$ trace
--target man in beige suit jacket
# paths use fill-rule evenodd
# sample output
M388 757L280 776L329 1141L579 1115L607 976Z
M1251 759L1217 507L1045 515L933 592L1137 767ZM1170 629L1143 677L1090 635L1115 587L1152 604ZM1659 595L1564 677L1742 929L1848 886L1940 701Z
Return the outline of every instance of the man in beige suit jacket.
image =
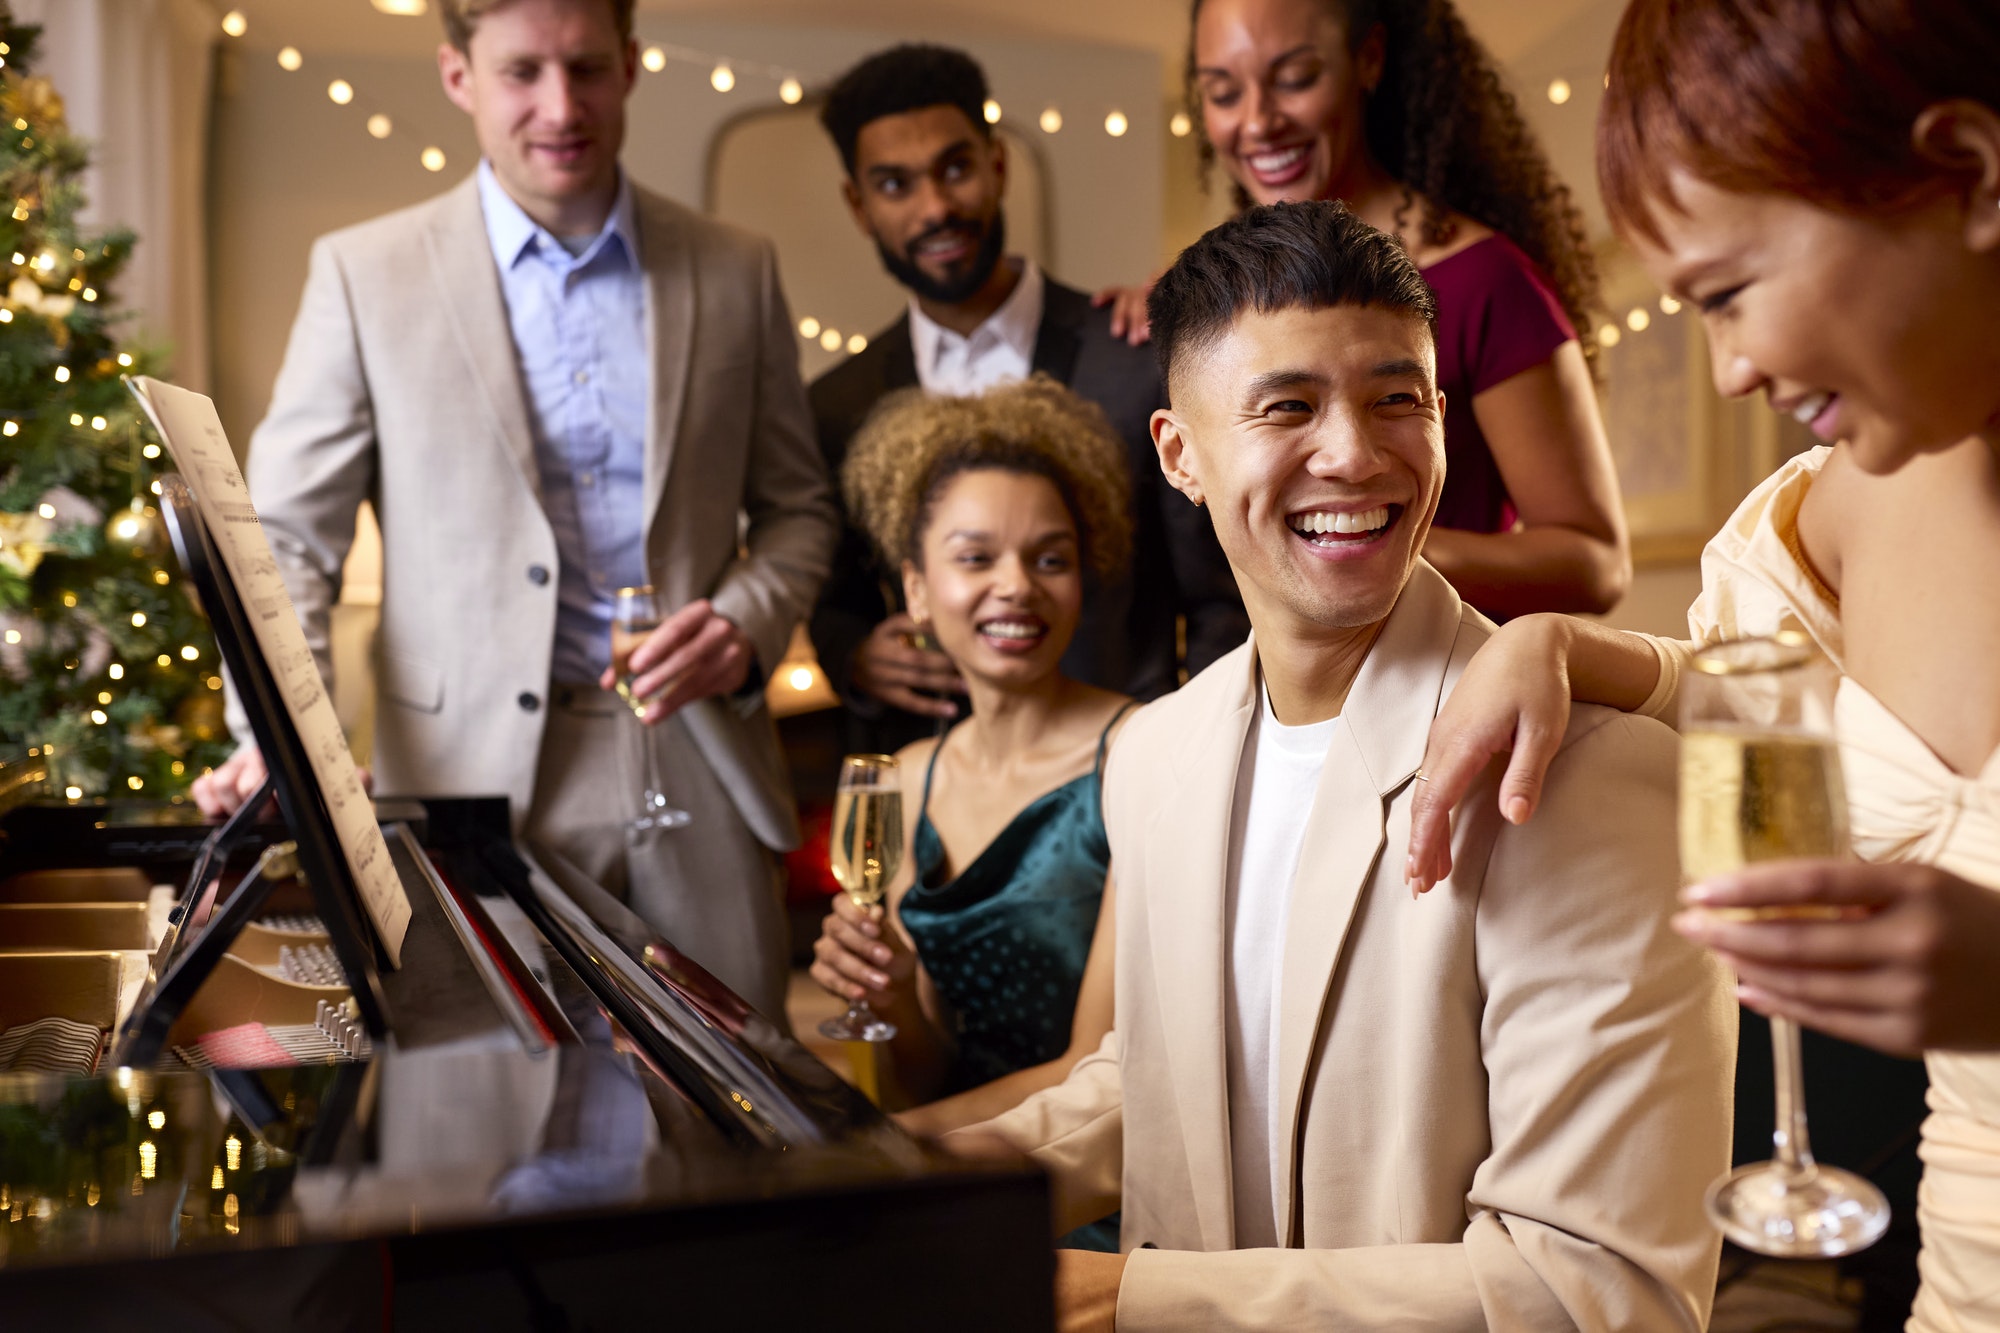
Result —
M631 186L616 164L636 61L629 0L446 0L445 91L472 116L485 160L480 173L437 199L320 239L272 403L249 451L251 492L324 674L329 672L328 619L362 499L374 501L384 547L374 771L378 791L414 794L503 793L530 844L560 852L774 1020L782 1022L787 944L773 852L796 844L793 798L759 686L817 593L839 533L770 245ZM632 661L638 694L657 697L643 727L575 661L606 648L612 579L599 577L605 550L627 553L632 583L651 581L671 618ZM652 746L667 801L693 815L685 828L628 834L622 826L640 811L643 747ZM630 451L625 497L638 531L603 532L586 500L612 483L617 448ZM262 778L261 760L246 750L197 789L210 809L228 808ZM630 428L603 466L579 462L578 421ZM561 327L523 329L513 301L543 294ZM627 398L604 412L580 392L554 414L542 405L570 383ZM615 341L586 369L567 370L563 358L595 340ZM519 240L520 257L503 272L496 254L503 232ZM543 289L529 265L579 266Z
M1154 420L1163 469L1179 490L1209 507L1254 623L1252 641L1128 723L1107 766L1105 817L1118 884L1116 1031L1065 1082L956 1140L971 1151L1011 1144L1052 1170L1062 1230L1122 1207L1122 1256L1060 1253L1058 1299L1064 1328L1172 1329L1698 1329L1706 1324L1721 1243L1701 1211L1704 1185L1728 1166L1735 1018L1724 976L1667 927L1677 887L1674 738L1663 726L1602 710L1577 710L1532 826L1502 824L1491 799L1468 801L1454 836L1454 874L1420 902L1403 885L1400 857L1430 720L1490 627L1418 556L1442 483L1442 402L1435 388L1432 297L1401 247L1331 203L1254 209L1195 243L1155 288L1151 309L1173 406Z

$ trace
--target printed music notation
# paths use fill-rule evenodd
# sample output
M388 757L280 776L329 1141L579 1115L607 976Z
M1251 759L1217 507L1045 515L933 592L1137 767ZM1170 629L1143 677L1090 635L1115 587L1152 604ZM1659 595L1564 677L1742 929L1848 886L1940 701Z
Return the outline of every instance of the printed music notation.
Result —
M211 399L143 376L130 382L188 485L250 616L257 649L263 653L307 755L361 898L393 964L397 966L411 911L323 683Z

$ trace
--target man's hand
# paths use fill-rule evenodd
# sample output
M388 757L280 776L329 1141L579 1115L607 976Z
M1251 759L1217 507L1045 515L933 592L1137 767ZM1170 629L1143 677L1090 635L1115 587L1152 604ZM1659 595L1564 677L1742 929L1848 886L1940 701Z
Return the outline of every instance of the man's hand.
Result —
M266 765L257 746L245 744L220 766L197 777L192 785L191 794L204 816L215 818L232 814L260 788L268 776Z
M1057 1329L1062 1333L1110 1333L1114 1329L1119 1290L1126 1259L1125 1255L1073 1250L1058 1250L1056 1254L1055 1295Z
M706 598L685 605L662 622L630 656L628 668L634 678L630 687L635 697L645 702L644 723L655 725L688 704L714 696L731 694L744 687L756 652L747 635L728 618L717 613ZM616 687L616 665L607 669L598 682L604 690Z
M958 705L952 701L918 693L921 689L943 694L962 694L965 688L950 658L942 652L915 647L914 639L921 629L911 617L898 611L878 625L856 651L851 666L850 679L853 689L900 709L926 716L950 718L958 715Z

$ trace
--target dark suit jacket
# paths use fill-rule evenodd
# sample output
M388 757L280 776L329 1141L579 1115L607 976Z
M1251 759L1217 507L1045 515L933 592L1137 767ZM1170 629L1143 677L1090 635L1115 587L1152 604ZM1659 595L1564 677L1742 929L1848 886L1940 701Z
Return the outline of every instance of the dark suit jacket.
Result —
M1154 353L1110 336L1108 310L1092 309L1086 294L1045 279L1044 309L1032 358L1033 369L1047 373L1104 409L1127 448L1133 491L1134 540L1130 572L1117 581L1087 583L1084 615L1062 665L1071 677L1150 700L1177 687L1183 667L1191 675L1240 644L1248 633L1248 619L1207 515L1169 486L1160 471L1147 423L1165 398ZM933 722L852 694L847 674L855 648L901 602L899 573L883 569L862 533L849 521L809 627L820 661L859 725L849 742L888 752L932 730ZM823 374L809 390L821 449L836 479L850 441L876 403L887 393L919 384L907 314L869 342L865 350ZM1176 642L1179 617L1186 625L1184 657Z

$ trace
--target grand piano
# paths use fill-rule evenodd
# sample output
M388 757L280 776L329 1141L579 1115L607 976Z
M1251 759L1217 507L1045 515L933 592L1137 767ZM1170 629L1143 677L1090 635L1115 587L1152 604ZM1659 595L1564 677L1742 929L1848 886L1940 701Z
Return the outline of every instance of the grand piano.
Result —
M813 1056L559 858L517 844L503 798L378 800L372 810L409 915L396 951L374 920L244 606L186 485L167 478L162 512L273 770L271 797L214 826L184 803L54 798L44 754L0 755L0 1071L0 1197L0 1323L10 1329L459 1328L545 1330L628 1327L1040 1329L1051 1326L1052 1265L1046 1184L1032 1169L952 1160L905 1134Z

